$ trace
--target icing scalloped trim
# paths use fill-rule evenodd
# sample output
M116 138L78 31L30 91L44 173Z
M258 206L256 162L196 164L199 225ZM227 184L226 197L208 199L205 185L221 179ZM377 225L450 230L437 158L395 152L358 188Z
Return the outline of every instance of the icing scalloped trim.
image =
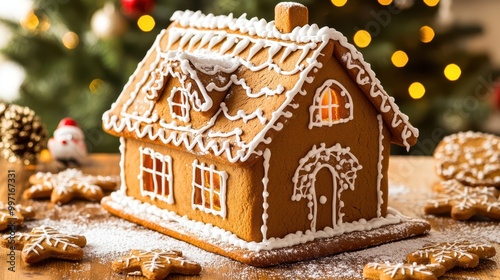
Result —
M388 213L386 217L374 218L368 221L363 219L349 223L344 223L334 229L328 227L324 229L313 232L309 230L305 232L299 231L289 234L282 238L278 238L272 237L260 242L250 242L243 240L231 232L210 224L188 219L186 216L180 216L173 212L163 209L158 208L157 206L142 202L127 195L121 191L115 191L110 196L111 199L107 202L111 207L124 213L133 215L150 222L159 224L162 226L168 227L167 223L174 222L182 227L182 231L205 238L215 239L220 242L254 251L269 250L286 247L306 243L315 239L332 237L356 231L366 231L388 225L401 223L407 219L405 216L393 209L388 208Z

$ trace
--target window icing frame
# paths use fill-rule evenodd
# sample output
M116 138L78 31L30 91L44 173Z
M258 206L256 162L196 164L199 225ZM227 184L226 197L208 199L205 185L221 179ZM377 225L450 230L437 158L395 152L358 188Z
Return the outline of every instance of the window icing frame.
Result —
M225 219L227 214L226 205L226 198L227 180L228 176L226 172L222 171L216 170L214 165L212 164L208 166L202 162L198 162L198 160L194 160L192 164L193 169L192 172L192 187L191 202L193 210L199 210L209 214L217 215ZM220 184L218 192L214 190L214 186L213 182L214 174L218 175ZM214 209L214 194L218 195L220 204L220 210ZM201 204L195 204L195 199L196 189L200 190L201 196ZM204 193L209 192L210 196L209 209L205 205L205 198ZM210 175L210 187L206 187L205 180L205 172L208 172ZM196 169L200 170L200 185L196 181Z
M333 79L329 79L322 84L316 91L313 100L313 104L309 108L310 115L310 119L308 127L311 129L314 127L320 127L327 126L331 127L332 125L341 123L345 123L353 119L353 108L352 99L349 93L345 87L338 81ZM337 89L334 88L334 92L338 94L339 99L348 102L343 102L344 106L348 111L348 116L344 118L336 119L332 119L324 120L321 115L321 110L325 108L329 110L329 117L331 117L331 109L333 108L332 104L322 105L322 100L326 90L333 87L337 87Z
M142 147L139 147L140 155L140 165L138 178L140 183L140 189L141 195L145 197L149 197L153 200L157 199L168 203L169 204L174 204L173 189L172 159L170 156L161 154L161 153L155 151L151 148L146 148ZM154 189L151 191L145 189L144 178L144 173L148 173L148 176L152 176L153 185ZM152 164L151 168L144 166L144 156L148 156L152 159ZM159 170L156 165L158 159L162 164L161 168ZM169 183L168 184L168 195L165 195L166 185L165 187L165 182ZM164 180L161 180L161 185L158 184L157 179L157 175ZM161 188L161 193L158 193L158 188Z

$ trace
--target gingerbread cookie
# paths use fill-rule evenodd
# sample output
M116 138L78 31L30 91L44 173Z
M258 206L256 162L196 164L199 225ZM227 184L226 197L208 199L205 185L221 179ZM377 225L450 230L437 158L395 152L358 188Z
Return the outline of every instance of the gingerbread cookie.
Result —
M413 263L409 264L401 263L392 263L387 262L383 263L369 263L364 266L363 271L363 277L369 279L392 280L403 280L407 279L422 280L436 280L446 272L445 268L441 265L437 264L421 264Z
M16 233L15 236L5 235L2 238L2 246L10 248L14 247L18 250L22 250L21 256L26 263L31 264L39 262L49 258L54 258L68 260L81 260L83 257L83 248L86 244L86 239L84 236L63 234L51 227L43 226L32 229L31 233Z
M33 185L24 192L23 196L27 199L45 198L50 197L52 203L63 204L67 203L74 198L81 198L92 201L100 201L103 196L103 191L110 191L116 188L118 180L116 177L93 176L84 174L79 170L75 169L67 169L56 174L50 173L42 173L40 172L30 177L29 181Z
M432 244L424 246L423 248L407 256L407 261L422 264L438 264L444 266L448 270L449 270L456 266L464 268L471 268L475 267L479 264L479 260L493 257L496 253L495 247L484 244L474 244L466 241L460 242L448 242L437 244Z
M35 214L31 206L25 207L19 204L14 206L5 205L0 202L0 232L6 229L13 224L16 226L20 226L23 225L25 220L34 218Z
M121 273L134 274L142 275L149 279L164 279L171 273L177 273L187 275L198 275L201 271L201 266L194 262L188 260L182 257L182 253L178 251L160 250L147 251L145 250L131 250L129 255L113 262L112 267L114 271Z
M500 187L500 137L483 133L469 131L450 135L444 138L436 148L434 154L436 171L438 175L446 179L456 179L468 186L493 186Z
M425 214L443 214L450 213L453 219L462 220L466 220L476 215L480 215L495 219L500 219L500 208L499 191L492 187L468 187L463 185L457 180L449 180L436 184L433 189L438 193L436 197L428 202L424 207Z

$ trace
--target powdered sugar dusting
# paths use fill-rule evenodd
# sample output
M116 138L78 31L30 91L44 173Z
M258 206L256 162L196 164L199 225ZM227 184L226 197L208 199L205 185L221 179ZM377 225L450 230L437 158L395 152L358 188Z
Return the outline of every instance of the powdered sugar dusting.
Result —
M224 279L259 279L263 278L274 279L362 279L362 267L369 262L381 262L385 261L402 262L408 254L419 249L426 244L434 242L448 242L460 239L467 239L471 241L500 243L500 231L498 231L498 223L490 221L458 222L449 218L439 217L426 217L431 223L440 225L449 224L443 232L430 231L432 233L417 238L413 238L352 252L347 252L313 260L264 268L252 267L203 250L191 245L111 215L97 203L86 203L79 201L71 204L60 206L52 206L46 202L35 201L31 203L38 214L37 220L27 221L25 227L20 229L26 231L37 226L44 225L51 226L64 233L79 234L84 235L87 239L88 245L84 248L85 256L81 262L71 263L70 274L78 279L78 275L83 271L88 271L97 265L102 265L104 269L110 269L110 263L126 254L132 249L166 249L182 251L184 256L188 259L199 263L202 267L201 277L205 279L221 279L221 269L225 272ZM357 238L364 238L362 234ZM377 238L373 236L368 238Z

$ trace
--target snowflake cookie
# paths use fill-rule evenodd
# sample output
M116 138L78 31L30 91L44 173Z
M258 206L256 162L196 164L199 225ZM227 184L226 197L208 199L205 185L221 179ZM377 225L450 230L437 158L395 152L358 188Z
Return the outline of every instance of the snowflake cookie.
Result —
M74 198L81 198L92 201L100 201L103 196L103 191L110 191L115 189L119 178L108 176L94 176L83 174L80 170L74 169L67 169L56 174L50 173L44 173L40 172L30 177L29 181L33 185L25 191L23 195L26 199L46 198L49 197L52 203L63 204L67 203Z
M436 280L446 272L445 268L441 265L437 264L421 264L413 263L409 264L403 263L392 263L387 262L383 263L369 263L364 266L363 271L363 277L369 279L392 280L403 280L407 279L418 280Z
M407 261L422 264L438 264L444 266L448 270L449 270L456 266L464 268L472 268L478 265L480 259L486 259L495 256L496 252L495 247L485 244L475 244L464 241L459 242L447 242L443 243L426 245L421 249L407 256Z
M144 250L131 250L129 255L113 262L112 267L115 272L124 273L135 275L142 275L149 279L164 279L171 273L177 273L187 275L198 275L201 271L201 266L194 262L188 260L182 257L182 253L178 251L160 250L154 250L150 251Z
M31 233L17 233L14 235L4 235L2 238L2 246L5 247L18 250L22 250L21 255L22 258L26 263L31 264L39 262L49 258L54 258L68 260L81 260L83 257L83 248L86 244L86 240L85 236L64 234L51 227L46 226L42 226L32 229Z
M435 198L428 201L424 208L425 214L443 214L450 213L452 218L458 220L466 220L476 215L480 215L495 219L500 219L500 208L499 191L492 187L468 187L463 185L457 180L454 179L438 183L434 186L434 190L438 193Z
M437 174L445 179L456 179L468 186L493 186L500 187L500 137L489 134L469 131L450 135L446 137L439 143L434 152L435 166Z
M34 218L35 214L31 206L25 207L19 204L13 206L4 204L0 201L0 231L3 231L12 225L19 226L23 225L25 220Z

